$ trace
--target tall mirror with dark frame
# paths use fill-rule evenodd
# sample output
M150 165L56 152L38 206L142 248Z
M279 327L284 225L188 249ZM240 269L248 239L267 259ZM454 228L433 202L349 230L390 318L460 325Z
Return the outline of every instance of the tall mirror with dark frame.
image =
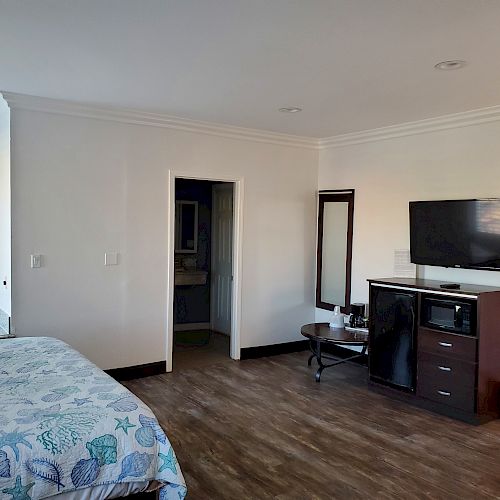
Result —
M333 310L336 305L340 305L342 313L349 313L351 286L352 241L353 229L354 197L354 190L319 191L318 222L317 267L316 298L316 307L324 309Z

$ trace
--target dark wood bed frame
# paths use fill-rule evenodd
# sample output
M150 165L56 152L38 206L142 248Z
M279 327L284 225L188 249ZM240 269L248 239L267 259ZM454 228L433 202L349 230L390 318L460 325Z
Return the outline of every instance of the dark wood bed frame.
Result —
M153 492L138 493L124 497L120 497L124 499L143 500L157 500L158 498L158 490Z

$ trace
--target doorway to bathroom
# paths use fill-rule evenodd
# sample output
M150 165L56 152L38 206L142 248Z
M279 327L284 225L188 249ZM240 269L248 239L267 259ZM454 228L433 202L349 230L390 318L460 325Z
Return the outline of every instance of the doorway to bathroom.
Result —
M234 182L176 177L174 181L175 204L174 231L174 267L172 363L176 371L214 364L228 359L231 355L231 341L233 317L234 253L234 216L235 186Z

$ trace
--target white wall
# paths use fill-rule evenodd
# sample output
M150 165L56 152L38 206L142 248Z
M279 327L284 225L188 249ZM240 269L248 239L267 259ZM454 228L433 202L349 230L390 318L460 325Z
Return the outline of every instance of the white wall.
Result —
M0 309L10 315L11 311L11 234L10 211L10 112L6 102L0 96ZM7 280L7 286L3 286L3 280Z
M13 292L12 309L16 333L22 335L51 335L65 340L103 368L127 366L163 360L166 356L166 323L168 170L201 177L237 176L244 179L244 198L241 347L247 347L300 340L300 325L314 320L315 205L318 153L309 149L232 139L170 129L15 109L12 113L12 166ZM120 266L103 266L104 251L118 251L121 257ZM42 253L45 265L39 269L29 268L30 253Z
M368 288L367 279L393 276L394 249L409 249L408 201L413 200L475 198L480 197L500 197L500 122L483 124L361 144L327 149L320 151L318 189L356 189L355 195L351 302L368 302ZM500 272L449 269L427 266L418 268L419 277L434 279L500 286ZM325 320L331 316L331 312L316 309L316 320Z

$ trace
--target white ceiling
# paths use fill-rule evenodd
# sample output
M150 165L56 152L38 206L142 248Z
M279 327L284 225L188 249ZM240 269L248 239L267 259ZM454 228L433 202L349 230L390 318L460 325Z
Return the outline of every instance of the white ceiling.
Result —
M0 90L164 113L175 116L312 137L326 137L500 104L500 1L493 0L0 0ZM469 64L459 71L437 71L433 67L437 61L465 58ZM278 113L277 107L300 106L304 111L296 114Z

